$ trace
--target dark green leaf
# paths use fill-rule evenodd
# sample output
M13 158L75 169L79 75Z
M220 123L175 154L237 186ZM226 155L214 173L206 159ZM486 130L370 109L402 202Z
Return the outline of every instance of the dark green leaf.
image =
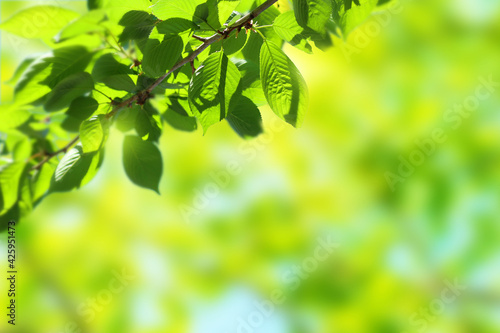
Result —
M56 111L68 106L74 99L87 93L93 89L94 85L91 75L85 72L76 73L66 78L57 84L49 94L44 105L45 111Z
M94 54L93 52L88 52L87 49L81 46L71 46L69 47L61 48L54 51L52 57L46 59L44 60L52 65L50 75L41 83L47 85L52 88L54 88L56 84L72 74L84 71L90 62Z
M125 171L130 180L135 184L139 186L151 189L159 193L159 182L161 178L163 167L162 157L160 151L154 143L150 141L143 141L140 137L130 135L125 137L123 144L123 162Z
M163 119L171 126L176 129L184 131L193 131L197 129L197 125L196 118L189 116L187 110L189 110L189 103L187 98L183 98L178 96L170 96L168 102L168 107L166 111L162 115Z
M90 97L79 97L72 101L69 108L65 113L69 116L73 117L82 121L87 119L99 108L98 102L94 98Z
M160 34L170 35L178 35L183 32L191 30L195 30L198 26L190 20L185 19L181 18L171 18L157 24L157 29Z
M262 133L262 121L259 109L257 107L248 97L240 96L234 106L235 107L231 107L230 111L226 119L235 132L244 138L250 137L254 137Z
M161 135L161 118L157 111L152 107L150 103L146 103L143 108L138 111L137 117L135 123L135 127L136 131L140 137L144 140L155 141L156 143Z
M134 10L127 13L120 19L119 24L125 27L125 28L120 36L120 42L124 42L128 40L134 40L147 39L155 26L157 19L155 16L143 11Z
M135 90L135 83L129 75L135 72L125 65L120 63L114 58L112 54L105 54L97 60L92 71L92 76L96 82L101 82L113 89L118 90L122 90L132 92Z

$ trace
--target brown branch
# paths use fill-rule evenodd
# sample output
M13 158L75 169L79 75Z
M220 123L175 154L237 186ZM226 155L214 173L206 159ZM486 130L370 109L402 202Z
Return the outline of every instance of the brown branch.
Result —
M197 36L195 38L203 42L195 51L178 62L165 74L159 78L149 87L143 91L139 92L128 99L116 105L113 110L106 115L107 118L111 118L115 114L123 107L130 106L139 99L140 95L142 97L146 95L149 96L154 89L159 85L173 72L186 64L192 62L209 46L214 43L227 37L235 29L240 30L251 23L253 19L260 15L265 10L272 6L278 0L268 0L249 13L238 20L232 25L228 27L221 33L216 33L210 37L205 38L201 38Z
M34 170L39 169L52 158L60 154L61 153L66 153L69 149L72 146L79 140L79 136L78 134L75 138L70 141L70 142L60 149L56 151L51 153L47 152L43 152L44 159L30 169L30 171ZM40 155L42 154L38 153L34 155L28 160L41 156Z
M134 102L137 102L143 104L147 98L151 97L151 92L167 78L173 72L186 64L191 63L210 45L220 40L227 38L232 31L235 30L239 31L243 28L247 28L252 26L252 20L274 4L278 0L268 0L238 20L230 26L225 28L222 32L218 32L211 36L212 37L203 38L193 35L193 37L203 42L195 51L178 62L165 74L159 78L150 86L147 89L140 91L126 100L114 105L113 110L106 114L106 118L110 118L114 115L121 109L125 107L131 107ZM79 140L79 136L76 136L75 138L62 148L54 152L50 153L45 152L43 155L45 156L43 160L31 168L32 171L40 168L52 158L64 152L64 153ZM125 55L128 55L117 41L115 37L111 34L111 35L115 40L123 51ZM33 155L30 159L41 156L38 154Z

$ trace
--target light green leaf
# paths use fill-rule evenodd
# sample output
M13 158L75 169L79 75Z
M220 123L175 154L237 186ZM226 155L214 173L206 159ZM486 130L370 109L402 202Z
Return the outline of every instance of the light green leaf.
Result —
M118 62L113 56L114 55L108 53L100 57L95 64L92 71L92 76L96 82L101 82L113 89L118 90L124 90L132 93L135 89L135 83L129 75L135 72L125 65Z
M236 92L241 76L237 68L227 57L223 52L217 52L210 55L198 68L191 79L188 95L191 109L200 122L205 132L212 125L224 119L227 115L231 97Z
M142 187L151 189L159 194L159 181L160 181L163 169L163 164L160 151L154 143L150 141L143 141L140 137L130 135L125 137L123 144L123 163L125 171L130 180L135 184Z
M260 79L260 75L259 64L254 62L250 60L236 60L235 64L240 72L242 77L240 83L242 89L242 96L246 96L254 103L258 106L261 106L267 104L266 98L263 91L262 86Z
M218 28L222 26L228 19L240 2L240 0L208 0L207 3L209 11L208 19L207 20L214 28Z
M83 15L69 24L62 30L58 34L55 38L55 42L62 42L68 39L87 34L106 30L105 27L99 23L107 20L106 14L104 10L92 10L87 13Z
M103 149L96 153L84 154L81 145L77 145L66 153L57 166L51 181L50 192L60 192L69 191L75 188L79 188L89 182L94 177L103 161L104 155Z
M104 116L99 114L98 116L94 116L87 120L82 122L80 126L80 140L82 145L82 149L83 153L91 153L97 151L101 148L104 138L104 131L103 126L101 122Z
M24 123L28 120L30 116L30 112L28 111L26 106L20 106L15 104L13 105L2 105L0 109L0 131L6 131L10 129L16 128Z
M355 1L351 0L346 1L344 0L332 0L332 16L334 20L343 32L345 38L351 31L365 20L370 15L377 5L377 0L359 0Z
M244 138L250 137L254 137L262 133L262 120L259 109L257 107L248 97L240 96L237 101L231 109L226 119L235 132Z
M0 28L16 35L26 38L49 38L54 36L64 27L73 20L80 16L78 13L61 7L48 5L41 5L39 6L34 6L16 13L9 19L1 24L0 23Z
M54 161L56 159L52 159L44 164L40 169L35 171L33 175L32 185L33 197L33 201L35 203L45 195L48 191L50 187L51 181L57 165Z
M326 24L330 18L332 10L331 0L293 0L293 7L296 19L299 25L303 27L309 27L314 30L323 34L326 32L325 27Z
M45 55L40 57L28 66L19 79L14 90L16 104L22 105L30 103L37 100L50 92L51 89L46 85L41 83L44 80L50 75L52 69L52 65L45 61L49 55Z
M8 211L16 202L18 198L20 181L22 175L25 167L25 162L14 162L9 164L0 166L0 189L1 193L0 200L0 215L1 215Z
M94 83L90 74L84 72L76 73L66 78L57 84L49 94L44 105L46 111L56 111L66 107L76 98L85 94L93 89Z
M19 80L21 76L27 69L37 58L38 57L27 57L19 64L14 73L12 77L7 81L4 83L11 85L16 85Z
M111 21L118 22L122 18L124 14L133 10L149 12L150 14L151 10L151 2L148 0L105 0L104 5L103 3L103 8L106 9L107 14Z
M201 17L197 17L196 13L197 7L205 4L205 0L159 0L152 7L152 13L157 17L162 20L166 20L172 18L180 18L192 21L201 20L205 20Z
M278 16L274 22L273 27L276 32L280 37L299 49L304 51L308 53L312 53L312 47L308 42L307 37L304 33L304 28L300 26L297 22L293 11L288 11Z
M177 61L181 55L184 45L181 37L177 36L169 37L166 36L160 44L159 40L153 39L149 39L144 53L144 57L142 63L142 67L147 76L154 77L159 77L166 73Z
M263 90L270 107L274 112L278 116L295 127L300 127L304 118L307 109L308 99L308 93L305 81L295 65L277 45L265 40L260 53L260 73Z

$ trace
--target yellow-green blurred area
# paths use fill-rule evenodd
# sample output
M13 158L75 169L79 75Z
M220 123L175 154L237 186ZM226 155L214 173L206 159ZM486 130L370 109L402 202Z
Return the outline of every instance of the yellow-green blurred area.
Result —
M500 333L500 2L493 0L402 1L398 13L375 14L344 41L336 39L334 48L308 55L287 45L284 49L304 75L310 90L310 103L304 126L298 130L278 121L267 107L261 109L267 134L244 142L223 121L205 134L179 132L166 125L160 143L165 164L159 194L134 186L126 177L121 162L123 133L111 131L103 167L93 181L77 192L50 194L30 215L16 226L18 279L17 284L17 326L8 325L6 314L8 281L2 277L0 332L53 333L71 332L170 333L254 332L269 333L408 333ZM2 103L11 101L13 88L5 83L25 55L48 50L41 42L22 40L2 31L1 59ZM398 175L401 158L408 160L419 148L419 143L431 141L434 130L441 129L443 138L410 174L395 183L393 192L387 181L387 173ZM290 282L294 265L302 265L313 256L320 239L329 237L340 245L313 269ZM482 83L480 77L498 82L471 112L453 113L454 106L471 100ZM19 9L44 1L0 1L2 22ZM214 174L224 177L228 164L240 166L237 174L230 176L228 186L214 186ZM123 287L110 292L110 285L123 270L134 277L119 284ZM84 12L87 5L82 1L58 1L61 6ZM271 293L280 290L285 302L269 305ZM3 268L6 272L6 232L2 233ZM449 283L467 287L450 293Z

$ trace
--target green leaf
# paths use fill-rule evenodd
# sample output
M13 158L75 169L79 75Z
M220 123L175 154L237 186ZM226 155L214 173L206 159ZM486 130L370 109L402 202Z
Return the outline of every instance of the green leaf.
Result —
M222 26L227 21L229 17L235 9L239 4L241 0L208 0L207 2L209 13L207 20L214 28L218 28Z
M262 125L262 119L259 110L255 104L248 98L243 96L240 96L235 104L231 109L226 119L235 132L239 134L243 138L251 137L255 137L263 132Z
M102 122L105 115L97 115L99 116L94 116L87 120L82 122L80 128L80 139L83 153L91 153L99 150L101 147L105 136Z
M198 6L203 6L206 2L203 0L159 0L153 5L152 9L152 13L157 17L162 20L166 20L172 18L179 18L188 20L193 21L198 21L196 20L204 21L204 18L197 15L195 15Z
M73 20L80 16L78 13L61 7L46 5L41 5L39 6L34 6L16 13L9 19L1 24L0 25L0 29L4 30L24 38L49 38L54 36L64 27Z
M241 50L245 45L250 35L250 33L247 34L245 30L243 30L238 33L235 29L227 38L217 42L211 45L211 51L214 52L222 50L227 55L231 55Z
M257 34L251 33L244 48L241 51L243 55L245 60L250 60L259 63L259 58L260 50L263 43L262 38ZM279 10L274 7L270 7L259 15L258 17L254 19L254 24L258 26L272 25L276 18L281 14ZM279 46L281 46L283 41L281 37L271 28L264 29L259 30L266 38L274 43Z
M91 75L85 72L76 73L66 78L57 84L49 94L44 105L46 111L56 111L66 107L76 98L89 92L93 89L94 85Z
M288 11L278 16L274 22L273 27L276 32L280 37L299 49L304 51L308 53L312 53L312 47L308 42L307 37L304 33L304 28L300 26L297 22L293 11Z
M28 66L19 79L14 90L16 104L25 105L23 104L28 104L40 98L49 93L51 89L47 85L40 83L50 75L51 71L51 64L45 61L48 55L44 55L36 60Z
M119 24L125 27L125 28L119 38L120 42L124 42L128 40L136 40L147 39L158 21L156 17L146 12L142 11L137 11L136 10L125 13L123 17L120 19Z
M254 62L250 60L236 60L235 64L240 72L242 77L240 83L242 89L242 96L248 97L254 103L258 106L263 106L261 105L267 104L266 98L263 91L262 86L260 79L260 73L259 64Z
M39 200L43 198L43 197L48 191L50 187L51 181L52 178L56 169L57 164L55 163L55 159L52 159L46 163L42 165L42 167L34 172L32 182L32 199L35 203Z
M135 83L129 75L135 72L125 65L118 62L113 56L114 55L108 53L100 57L95 64L92 71L92 76L96 82L101 82L112 89L119 90L123 90L129 92L133 92L135 89Z
M293 6L296 19L299 25L303 27L309 27L314 30L323 34L326 32L325 27L326 24L330 18L332 10L331 0L293 0Z
M160 34L171 35L178 35L185 31L192 30L194 31L198 26L190 20L185 19L181 18L171 18L157 24L157 29Z
M295 127L300 127L307 109L308 97L307 87L305 81L295 65L293 63L280 48L271 42L265 41L260 53L260 73L263 90L270 107L274 112L278 116Z
M138 112L135 122L135 127L136 131L140 137L144 140L154 141L157 142L162 133L161 126L161 118L156 109L154 109L150 103L146 103Z
M163 119L171 126L176 129L184 131L193 131L197 129L197 125L196 118L190 117L187 111L189 108L189 103L187 98L183 98L179 96L169 96L168 103L168 107L166 111L162 115Z
M177 36L165 37L161 44L160 41L155 39L150 39L147 44L142 62L142 67L147 76L154 77L159 77L166 73L169 69L173 67L181 55L184 45L181 37Z
M68 47L62 48L53 51L53 56L44 60L52 65L51 74L43 81L40 83L48 85L52 89L61 81L72 74L84 71L90 62L95 52L88 52L87 49L81 46L72 46Z
M87 119L98 109L99 105L95 99L91 97L78 97L72 101L69 108L65 113L69 116L73 117L82 121Z
M150 141L143 141L140 137L130 135L125 137L123 144L123 163L125 171L130 180L135 184L142 187L151 189L159 194L159 182L162 174L163 164L160 151L154 143Z
M93 10L95 9L102 8L106 2L106 0L87 0L87 6L89 10Z
M16 128L24 123L29 119L31 115L26 106L20 106L15 104L13 105L2 105L0 111L0 131L6 131L10 129Z
M107 10L107 14L111 21L117 22L128 12L133 11L131 10L144 11L150 13L151 11L150 7L152 3L148 0L106 0L104 4L103 3L103 8Z
M135 128L137 116L138 116L139 112L142 112L140 106L135 105L131 108L126 108L119 110L117 114L113 117L116 126L121 132L126 132Z
M87 183L94 177L103 161L104 153L102 150L96 153L84 154L81 145L77 145L66 153L59 163L51 179L50 192L60 192L69 191L75 188L79 188L83 186Z
M0 166L0 190L1 194L0 199L0 215L5 213L17 202L19 193L19 188L21 177L25 168L25 162L14 162L6 165Z
M14 73L12 77L7 81L4 83L11 85L16 85L19 80L21 76L27 69L37 58L38 57L29 57L24 59L23 60L20 64L19 64Z
M69 24L63 29L61 30L55 38L55 41L59 43L75 37L105 30L104 26L100 24L108 19L104 10L92 10L87 13L83 15Z
M241 76L236 66L228 60L227 56L222 52L217 52L210 55L198 68L191 78L188 94L191 109L200 122L205 132L212 125L224 119L227 115L231 97L236 92Z
M377 0L359 0L355 1L349 0L332 0L332 16L337 25L339 26L343 33L345 38L351 31L365 20L370 15L377 5Z

